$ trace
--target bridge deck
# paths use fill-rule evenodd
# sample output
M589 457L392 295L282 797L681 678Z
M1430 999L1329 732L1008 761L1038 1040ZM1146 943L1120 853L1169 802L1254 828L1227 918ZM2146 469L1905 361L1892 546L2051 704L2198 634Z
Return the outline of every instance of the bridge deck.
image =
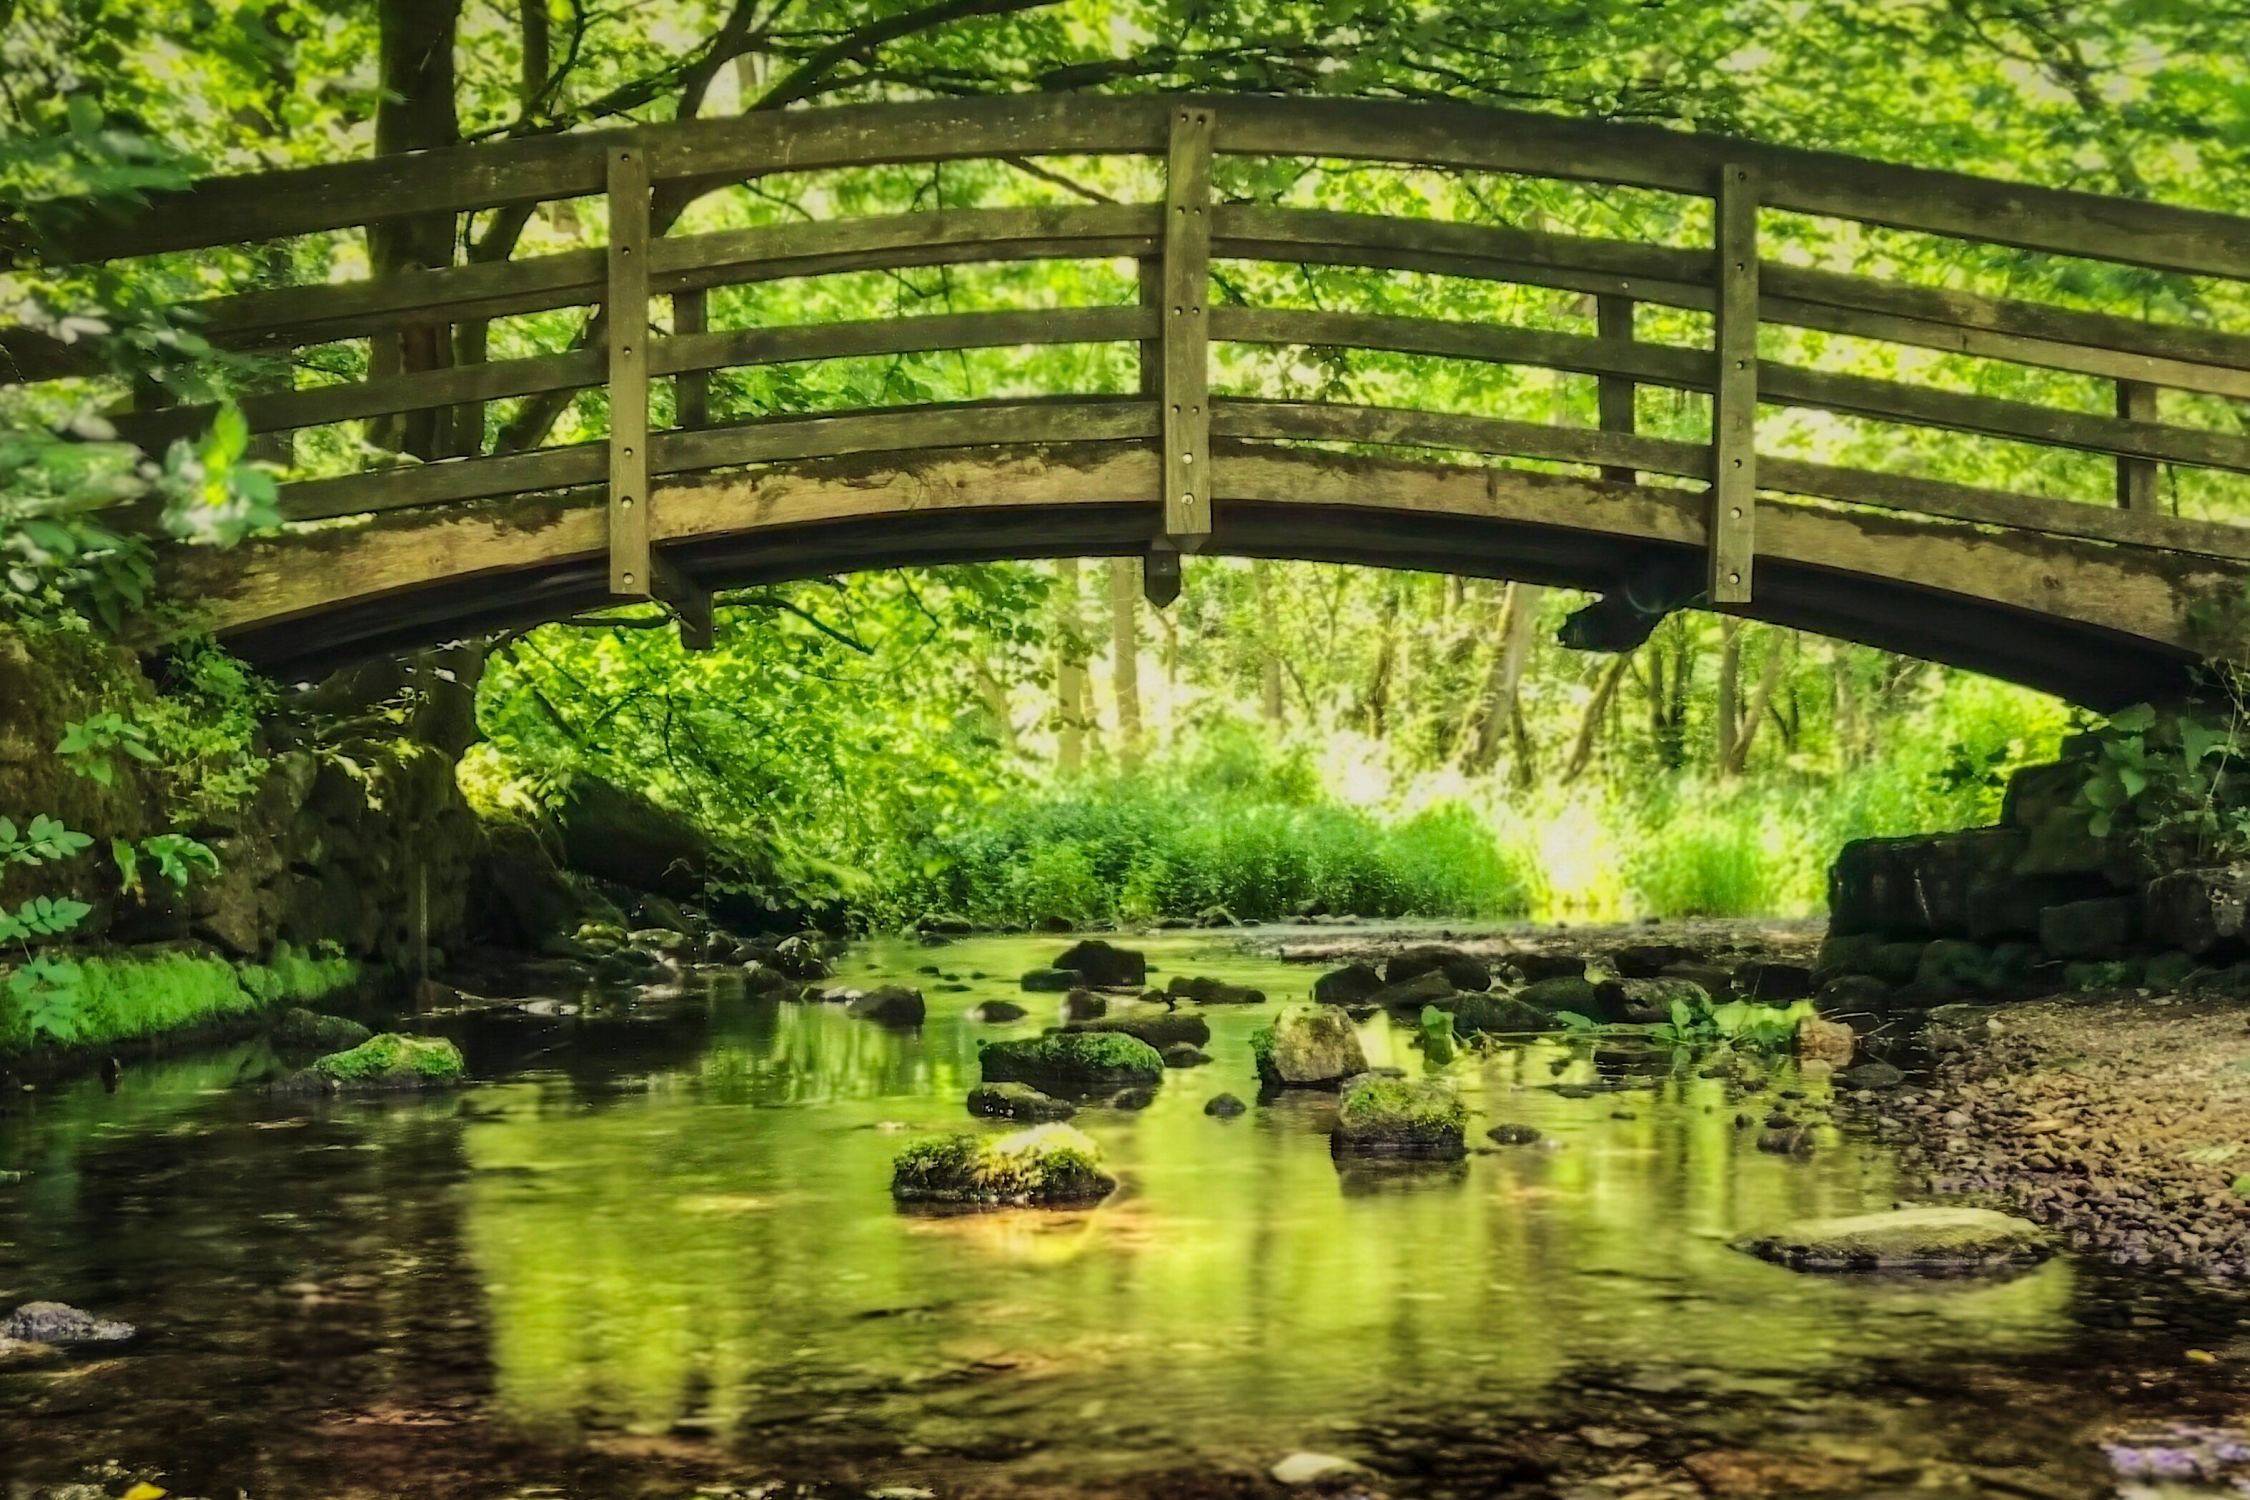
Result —
M193 308L212 343L254 353L351 350L358 377L239 397L253 431L274 436L408 412L461 411L478 451L443 461L293 479L282 488L287 532L225 556L176 549L174 580L207 596L220 632L278 666L302 666L509 619L652 595L693 616L717 585L875 563L1066 552L1237 551L1456 568L1603 588L1660 577L1674 605L1705 604L1981 667L2099 703L2172 687L2197 657L2239 651L2239 626L2213 626L2249 582L2249 481L2250 334L1807 268L1760 254L1763 213L1806 214L2192 277L2250 280L2250 220L1699 136L1447 106L1257 98L1039 97L834 109L495 144L199 184L121 222L84 217L42 254L88 260L149 256L603 194L608 245L364 280L239 291ZM1318 158L1613 184L1705 200L1711 242L1700 250L1503 226L1221 201L1211 188L1214 157ZM1161 158L1163 201L982 208L664 233L695 197L762 176L902 163L1091 155ZM712 371L843 358L1064 344L1139 346L1141 391L743 420L712 411ZM1601 419L1592 428L1447 412L1211 396L1212 346L1371 350L1591 378ZM1030 259L1139 262L1138 303L949 313L791 327L707 325L711 291L787 278ZM1585 299L1580 331L1226 302L1213 260L1350 266L1548 288ZM2095 455L2108 466L2101 495L2034 495L1760 450L1760 427L1791 411L1837 414L1862 424ZM2060 372L2111 388L2109 411L2000 398L1760 355L1766 329L1802 330ZM407 330L453 330L567 308L591 308L577 347L367 376ZM485 407L592 392L611 419L604 440L516 452L489 452ZM10 329L0 347L27 381L92 374L80 350ZM1635 431L1640 387L1684 393L1710 414L1696 439ZM171 406L120 415L120 435L152 449L209 421L209 407ZM2166 474L2204 474L2213 519L2180 518L2158 503ZM1693 314L1708 339L1679 344L1636 336L1638 308Z

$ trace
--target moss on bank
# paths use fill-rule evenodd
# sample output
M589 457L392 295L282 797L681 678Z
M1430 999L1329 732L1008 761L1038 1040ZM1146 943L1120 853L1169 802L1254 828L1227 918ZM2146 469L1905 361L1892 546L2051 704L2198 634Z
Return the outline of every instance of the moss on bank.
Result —
M77 958L80 996L72 1049L95 1050L149 1039L168 1033L243 1020L275 1007L318 1003L356 989L371 978L367 964L329 948L309 953L282 943L265 964L238 963L216 953L193 948L147 949L89 954ZM36 1042L16 1018L0 1010L0 1057L32 1051Z

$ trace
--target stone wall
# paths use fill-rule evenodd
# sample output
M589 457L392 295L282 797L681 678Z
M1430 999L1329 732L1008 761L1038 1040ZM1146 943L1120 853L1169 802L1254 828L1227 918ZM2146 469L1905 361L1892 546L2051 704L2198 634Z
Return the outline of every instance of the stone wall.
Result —
M1998 825L1943 834L1858 841L1844 847L1830 872L1830 931L1817 967L1825 980L1851 979L1851 993L1862 1001L1934 1004L1973 998L2014 998L2063 990L2179 985L2200 971L2218 972L2250 960L2244 917L2250 905L2250 867L2169 868L2139 840L2096 838L2076 798L2092 748L2082 741L2067 745L2060 760L2021 770L2010 780Z

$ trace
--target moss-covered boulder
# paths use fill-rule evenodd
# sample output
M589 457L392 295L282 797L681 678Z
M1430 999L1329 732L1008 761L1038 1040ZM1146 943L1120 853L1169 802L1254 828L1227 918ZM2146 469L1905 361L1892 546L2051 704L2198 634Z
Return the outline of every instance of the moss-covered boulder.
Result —
M1075 1113L1075 1107L1021 1083L1005 1082L981 1084L971 1089L966 1097L966 1107L971 1114L992 1118L1006 1118L1032 1122L1043 1122L1067 1119Z
M455 1044L448 1039L383 1033L349 1049L323 1056L289 1082L301 1089L337 1091L403 1091L459 1086L466 1078L464 1059Z
M1302 1003L1283 1008L1271 1025L1259 1029L1250 1040L1260 1079L1274 1087L1336 1087L1346 1078L1367 1071L1367 1061L1348 1013L1336 1006Z
M1115 1190L1116 1180L1101 1169L1099 1149L1091 1139L1071 1126L1050 1123L998 1138L963 1134L914 1143L901 1152L893 1164L892 1194L898 1202L976 1208L1015 1206L1075 1206L1095 1204Z
M339 1053L358 1046L373 1037L370 1028L349 1018L316 1012L302 1007L290 1007L278 1016L269 1036L273 1045L284 1050L300 1052Z
M1930 1272L1961 1271L2036 1262L2051 1253L2052 1243L2038 1224L1995 1211L1971 1207L1938 1206L1800 1221L1736 1242L1739 1250L1802 1270L1900 1270Z
M986 1042L979 1051L982 1076L986 1083L1021 1082L1057 1097L1081 1098L1110 1094L1126 1088L1160 1083L1165 1068L1160 1054L1144 1040L1117 1032L1065 1031L1027 1039Z
M1375 1157L1450 1160L1465 1156L1466 1108L1452 1087L1438 1080L1410 1080L1380 1076L1362 1076L1346 1086L1339 1102L1337 1123L1331 1135L1332 1154L1338 1157Z

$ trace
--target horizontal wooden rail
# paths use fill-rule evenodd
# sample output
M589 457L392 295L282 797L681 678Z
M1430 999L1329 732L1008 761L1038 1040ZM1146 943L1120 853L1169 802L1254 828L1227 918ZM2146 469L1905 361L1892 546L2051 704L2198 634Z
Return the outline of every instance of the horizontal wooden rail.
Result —
M656 182L693 188L784 172L1018 155L1161 154L1172 110L1185 105L1217 110L1214 149L1221 154L1327 158L1533 175L1703 195L1721 166L1736 161L1758 173L1768 207L2048 252L2219 277L2250 278L2250 224L2230 215L1698 134L1459 105L1330 99L1022 95L1000 98L847 106L504 142L210 181L154 199L129 219L87 220L55 248L75 261L106 260L356 227L380 219L584 197L604 190L604 149L625 138L645 148Z

